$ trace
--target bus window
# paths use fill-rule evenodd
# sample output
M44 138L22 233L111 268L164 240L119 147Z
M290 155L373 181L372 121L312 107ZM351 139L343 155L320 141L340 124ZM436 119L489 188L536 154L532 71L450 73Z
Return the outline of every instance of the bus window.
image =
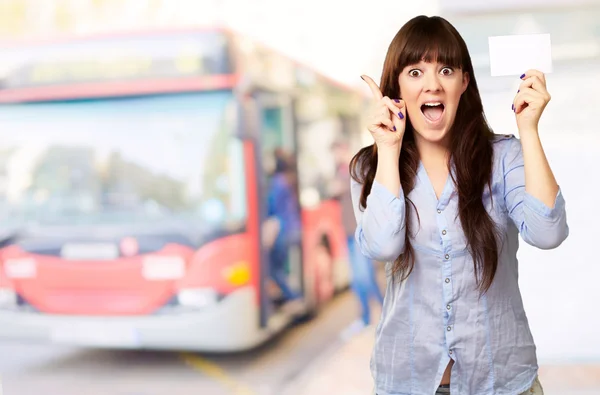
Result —
M0 135L5 147L0 153L2 181L0 185L0 216L2 227L20 228L34 223L38 226L100 226L124 224L136 224L140 233L149 226L173 229L169 236L183 239L187 245L198 245L220 235L243 231L246 219L244 169L241 144L232 134L233 129L227 109L232 99L231 91L136 98L4 105L0 112Z
M311 195L316 194L314 198L320 201L327 200L330 196L329 188L335 176L335 162L331 150L331 146L336 140L341 132L341 123L339 119L331 117L308 122L302 125L299 131L299 147L300 155L299 160L303 170L300 181L300 187L303 195L307 195L307 191L312 191ZM312 206L307 200L303 199L303 205Z

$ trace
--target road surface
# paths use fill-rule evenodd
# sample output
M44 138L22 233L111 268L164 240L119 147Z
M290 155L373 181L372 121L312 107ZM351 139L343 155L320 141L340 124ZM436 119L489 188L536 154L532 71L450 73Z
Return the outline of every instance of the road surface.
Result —
M7 343L0 343L0 367L4 394L15 395L168 395L200 394L207 395L264 395L277 394L294 378L316 358L339 341L341 333L354 321L358 314L358 307L351 292L347 292L340 295L325 308L318 317L309 322L300 324L257 350L235 355L210 355L139 351L114 351Z

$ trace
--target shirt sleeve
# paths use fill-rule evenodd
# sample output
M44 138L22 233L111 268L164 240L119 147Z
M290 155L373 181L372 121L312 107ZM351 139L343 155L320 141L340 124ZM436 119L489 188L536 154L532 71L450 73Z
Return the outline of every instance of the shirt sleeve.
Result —
M557 193L553 207L549 207L542 202L525 191L525 178L523 154L520 141L513 137L509 140L503 156L504 192L505 203L510 218L518 229L524 241L532 246L542 249L550 249L558 247L567 237L569 233L566 215L565 202L560 187Z
M361 184L352 179L351 186L352 203L357 224L355 235L356 240L363 254L367 257L376 261L385 262L394 261L404 251L405 237L405 205L404 196L401 189L399 198L390 193L387 189L376 181L374 181L369 195L367 199L367 207L362 211L359 206L362 188Z

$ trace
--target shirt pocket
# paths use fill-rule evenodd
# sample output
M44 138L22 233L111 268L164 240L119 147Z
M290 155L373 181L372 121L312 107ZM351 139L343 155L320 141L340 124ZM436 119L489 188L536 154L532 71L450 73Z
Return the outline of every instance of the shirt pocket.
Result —
M504 188L502 183L495 181L492 184L491 193L487 185L484 189L483 198L484 207L502 235L507 231L509 217L505 205L503 192Z

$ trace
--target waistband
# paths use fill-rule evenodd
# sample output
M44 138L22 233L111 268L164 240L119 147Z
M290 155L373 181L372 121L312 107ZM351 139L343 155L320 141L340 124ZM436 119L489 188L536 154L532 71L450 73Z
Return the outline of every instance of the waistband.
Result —
M446 394L450 394L450 385L440 385L437 390L436 393L436 395Z

